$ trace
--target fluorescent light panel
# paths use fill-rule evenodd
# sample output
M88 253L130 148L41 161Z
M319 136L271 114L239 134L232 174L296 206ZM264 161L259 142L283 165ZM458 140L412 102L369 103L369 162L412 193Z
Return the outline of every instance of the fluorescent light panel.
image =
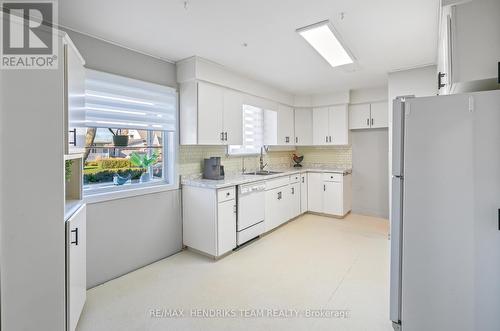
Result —
M353 63L354 60L344 47L337 36L337 34L333 28L329 23L329 21L324 21L313 25L296 30L332 67L334 67Z

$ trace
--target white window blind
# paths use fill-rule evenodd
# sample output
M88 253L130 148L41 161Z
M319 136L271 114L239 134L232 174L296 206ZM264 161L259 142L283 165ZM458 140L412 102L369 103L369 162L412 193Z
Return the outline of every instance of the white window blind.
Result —
M243 145L232 145L228 147L228 153L232 155L251 154L255 154L260 153L260 149L264 142L264 121L263 110L260 108L244 104L242 108L243 116Z
M176 131L177 94L175 90L169 87L88 69L86 73L84 125L71 124L75 126L118 128L171 131Z

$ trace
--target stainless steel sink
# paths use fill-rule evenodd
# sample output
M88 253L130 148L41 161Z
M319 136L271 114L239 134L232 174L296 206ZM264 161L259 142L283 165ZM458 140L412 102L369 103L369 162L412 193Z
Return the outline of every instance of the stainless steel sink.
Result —
M254 172L249 172L243 174L245 175L270 175L282 173L283 172L271 171L258 171Z

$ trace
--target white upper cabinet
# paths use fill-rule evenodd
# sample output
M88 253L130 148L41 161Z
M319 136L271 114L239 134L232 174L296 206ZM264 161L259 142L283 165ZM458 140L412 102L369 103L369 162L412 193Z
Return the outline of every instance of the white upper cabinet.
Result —
M500 1L496 0L455 1L442 7L440 19L438 53L438 73L436 73L436 87L439 83L439 94L460 93L477 90L498 89L498 62L500 58Z
M370 104L355 104L349 106L349 129L363 129L370 128Z
M278 106L277 135L278 133L277 141L277 145L295 145L294 128L294 113L293 108L283 105L279 104Z
M229 145L243 145L242 112L243 98L242 94L238 92L233 90L225 89L224 92L223 123L223 128L225 143Z
M180 126L181 144L186 145L241 145L243 140L242 129L243 125L242 120L243 95L236 91L205 82L184 82L180 88Z
M295 134L295 145L313 145L313 132L312 113L312 109L299 108L294 110Z
M377 102L361 104L354 104L349 106L349 129L361 129L380 128L384 128L388 127L388 103L385 101L381 102Z
M349 143L348 120L348 110L347 105L337 105L329 108L329 126L330 130L329 139L330 144L337 145L346 145Z
M329 112L328 107L324 107L320 108L313 108L313 145L328 145L329 127Z
M313 145L345 145L349 143L348 139L349 135L348 130L348 111L346 105L336 105L338 106L315 108L313 110Z
M388 103L386 102L378 102L374 103L371 103L370 108L371 120L370 122L371 128L384 128L388 127Z
M64 47L64 107L65 127L64 131L66 143L64 153L66 154L84 153L85 149L86 128L82 127L85 117L85 73L84 62L76 48L70 42L65 42Z
M198 85L198 144L213 145L217 145L224 144L223 116L224 98L224 90L220 87L210 84L199 82Z

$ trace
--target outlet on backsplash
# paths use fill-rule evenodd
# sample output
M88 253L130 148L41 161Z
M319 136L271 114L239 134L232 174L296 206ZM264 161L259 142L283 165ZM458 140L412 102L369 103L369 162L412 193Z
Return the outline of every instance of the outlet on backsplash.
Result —
M201 174L203 159L211 157L221 157L221 163L223 164L226 175L240 174L242 172L243 164L247 171L253 171L258 169L259 163L259 156L227 156L225 146L202 146L194 145L190 146L184 145L179 148L179 172L181 176L196 176ZM270 151L264 157L269 169L289 168L293 166L292 155L294 153L305 156L302 164L306 167L317 167L321 166L344 167L352 167L352 151L350 146L342 147L299 147L294 151Z

